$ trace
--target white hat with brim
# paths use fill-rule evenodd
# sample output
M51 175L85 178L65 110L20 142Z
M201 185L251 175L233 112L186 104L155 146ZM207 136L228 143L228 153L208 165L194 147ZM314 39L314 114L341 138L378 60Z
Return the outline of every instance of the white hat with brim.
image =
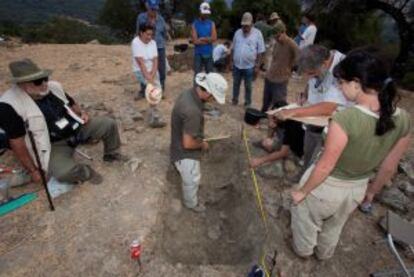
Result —
M204 88L207 92L213 96L216 101L220 104L225 104L226 92L228 86L227 82L224 78L224 77L217 73L198 73L195 78L195 81L197 85Z
M28 59L22 59L9 64L9 68L12 76L10 80L14 83L19 83L28 82L47 77L51 75L52 71L47 69L40 69L32 60Z
M210 15L211 13L211 9L209 3L205 2L201 4L200 7L200 12L201 14Z
M147 102L151 105L155 105L159 104L162 98L162 90L159 88L151 84L147 84L145 91L145 95Z

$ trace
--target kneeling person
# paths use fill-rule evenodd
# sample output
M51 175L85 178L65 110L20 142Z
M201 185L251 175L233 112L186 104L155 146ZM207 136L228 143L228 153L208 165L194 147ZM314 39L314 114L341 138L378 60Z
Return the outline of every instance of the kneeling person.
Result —
M269 117L269 128L271 131L268 137L260 141L260 147L270 153L261 157L253 158L250 163L253 168L279 160L286 158L291 153L300 159L304 153L304 130L301 123L293 120L280 121L275 117ZM273 108L279 108L288 104L285 102L277 102ZM281 142L281 146L277 147L279 143L277 142Z
M88 165L75 162L73 155L75 148L78 144L94 140L102 140L104 145L104 154L103 159L108 162L126 159L119 153L120 139L116 122L112 118L104 117L89 118L88 114L81 110L80 106L64 91L60 83L48 80L51 71L41 69L29 59L25 59L10 63L9 67L13 77L14 86L3 94L0 100L0 127L4 129L8 135L10 147L16 156L35 182L41 180L40 173L29 138L29 132L33 133L34 140L38 151L42 169L50 175L63 182L74 183L88 181L98 184L103 178Z
M203 108L205 103L215 100L220 104L225 104L225 92L228 86L226 81L220 74L214 73L197 73L195 80L195 84L194 88L180 95L177 100L173 109L171 119L171 142L170 149L171 161L175 166L181 175L182 181L183 201L185 206L196 211L203 211L205 208L198 203L197 193L201 177L200 166L200 160L202 151L208 149L209 145L204 140L204 123Z

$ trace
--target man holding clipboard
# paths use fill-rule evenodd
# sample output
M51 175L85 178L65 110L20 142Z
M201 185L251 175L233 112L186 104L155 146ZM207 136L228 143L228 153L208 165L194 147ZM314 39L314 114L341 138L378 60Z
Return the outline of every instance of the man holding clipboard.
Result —
M323 128L327 125L329 117L339 108L348 106L349 104L337 86L337 82L333 74L333 68L346 56L336 50L330 50L325 47L318 45L310 45L301 50L298 63L300 72L309 78L306 90L307 98L307 105L274 111L269 112L281 120L290 119L300 121L305 123L304 152L304 170L308 167L313 159L320 150L322 142L322 134ZM305 102L304 96L299 99L299 105Z

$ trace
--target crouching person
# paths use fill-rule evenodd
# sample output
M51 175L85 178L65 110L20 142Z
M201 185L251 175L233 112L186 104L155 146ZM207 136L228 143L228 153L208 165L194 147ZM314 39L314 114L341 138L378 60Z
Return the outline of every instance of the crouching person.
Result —
M41 180L39 169L35 160L34 152L29 137L29 132L32 133L40 159L42 168L50 177L54 177L61 182L76 183L87 181L94 183L102 183L102 176L88 165L75 162L73 156L76 145L90 141L102 140L104 147L103 161L110 162L126 159L119 151L120 147L120 139L116 123L112 118L104 117L89 118L88 114L81 110L80 106L64 91L60 83L48 80L51 71L41 69L29 59L24 59L8 64L12 75L13 87L5 92L0 99L0 126L8 133L10 147L24 168L28 171L32 178L36 182Z
M226 81L220 74L214 73L198 73L195 78L195 84L194 88L181 94L178 98L173 109L171 119L171 143L170 148L171 162L175 165L181 176L182 182L183 202L186 207L200 213L206 209L198 200L197 194L201 177L200 164L201 152L208 150L209 146L207 142L203 141L204 137L204 124L203 107L206 102L210 102L214 100L221 104L225 104L225 92L228 86Z

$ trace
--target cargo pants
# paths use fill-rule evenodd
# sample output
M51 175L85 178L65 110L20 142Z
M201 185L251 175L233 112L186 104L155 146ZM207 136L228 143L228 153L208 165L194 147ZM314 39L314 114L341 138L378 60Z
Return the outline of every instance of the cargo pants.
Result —
M61 182L74 183L82 182L89 179L91 173L91 169L89 165L75 162L73 155L76 148L69 146L66 140L56 142L52 143L49 166L49 175L54 177ZM119 149L121 144L117 125L115 120L109 117L103 116L92 118L85 124L81 127L79 135L86 141L93 140L103 140L104 154L111 154L116 153Z
M357 180L342 180L329 176L326 180L315 189L298 205L291 207L291 226L293 237L293 249L299 256L304 257L312 255L315 251L316 256L321 260L328 259L332 257L339 240L342 230L349 216L361 202L364 198L368 182L368 178ZM307 169L300 182L300 186L303 186L315 166L313 165Z
M181 176L182 182L183 204L188 208L192 208L196 207L198 203L198 199L197 195L199 187L201 176L200 165L200 161L195 160L191 159L182 159L174 163Z

